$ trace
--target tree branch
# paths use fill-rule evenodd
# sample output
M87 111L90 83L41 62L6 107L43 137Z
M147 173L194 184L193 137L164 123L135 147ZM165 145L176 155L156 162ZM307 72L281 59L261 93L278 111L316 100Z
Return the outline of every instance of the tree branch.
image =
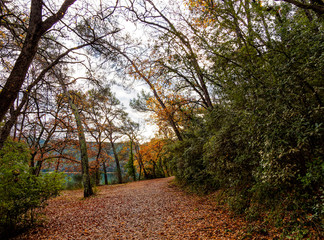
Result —
M308 9L312 10L321 15L322 14L324 13L324 4L319 1L317 3L319 4L310 4L304 3L294 0L275 0L278 1L282 1L293 4L294 5L300 8L304 9Z

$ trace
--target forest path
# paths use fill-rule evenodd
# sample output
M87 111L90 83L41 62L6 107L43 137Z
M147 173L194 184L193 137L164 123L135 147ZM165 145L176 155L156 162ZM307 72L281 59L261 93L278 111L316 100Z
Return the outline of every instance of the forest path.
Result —
M242 236L242 232L246 225L238 218L234 220L224 209L215 207L209 199L196 196L188 195L177 188L169 185L173 178L159 179L135 182L126 184L98 187L98 192L96 196L86 199L82 199L82 190L64 191L60 196L49 201L49 206L45 209L47 219L43 227L38 227L17 237L17 239L128 239L238 239Z

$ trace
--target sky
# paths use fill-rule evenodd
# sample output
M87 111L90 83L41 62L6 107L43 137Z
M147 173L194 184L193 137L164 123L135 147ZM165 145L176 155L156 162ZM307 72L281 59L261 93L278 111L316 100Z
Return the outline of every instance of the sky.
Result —
M139 82L135 82L133 86L133 89L129 90L125 90L123 87L119 86L116 85L112 86L112 91L117 95L115 96L119 99L126 109L126 111L129 115L129 116L132 120L140 125L140 134L142 138L142 141L147 141L155 136L155 134L157 130L157 126L153 125L149 121L150 118L149 113L142 113L137 111L133 109L129 106L130 100L137 97L137 94L141 92L142 89L146 90L148 89L144 84Z
M113 85L111 88L114 93L124 106L130 117L133 121L140 124L140 132L142 136L144 141L154 137L156 130L156 126L153 126L147 122L149 118L148 114L138 112L129 106L130 100L137 97L137 94L143 90L149 91L149 89L143 82L137 81L133 83L132 89L126 90L119 85ZM128 32L132 37L136 38L145 39L145 34L137 27L133 24L125 20L119 23L124 28L123 31ZM16 3L15 4L22 7L22 11L28 15L28 12L30 4L30 0L17 0L12 2ZM86 76L86 69L82 70L82 66L78 66L71 64L71 69L75 69L74 77L81 77ZM47 5L55 8L59 8L64 0L47 0L44 1ZM85 6L99 6L100 2L106 3L110 0L85 0L85 2L91 4ZM64 40L62 41L66 47L73 47L78 45L79 43L73 41L73 38L68 40ZM74 7L71 7L68 12L75 14L72 12L83 7L82 1L77 1ZM85 54L87 53L82 49L77 52ZM123 82L116 79L116 74L113 74L116 82ZM81 80L78 84L81 86L85 86ZM62 21L67 21L64 17ZM109 78L106 80L110 81ZM23 7L27 6L27 8ZM107 73L109 75L108 70Z
M157 126L149 122L150 118L150 113L139 112L134 109L130 107L130 101L135 98L137 98L137 95L144 90L146 92L150 91L149 87L146 85L144 81L134 81L126 88L122 86L123 79L118 79L118 75L111 71L107 72L106 80L110 86L111 90L124 107L129 116L131 120L139 124L139 130L141 143L152 139L157 131ZM86 69L81 65L76 66L72 66L75 70L72 77L78 78L86 75ZM92 88L88 81L80 79L76 86L78 90L86 91ZM115 84L110 82L113 78ZM104 69L101 74L105 73Z
M125 89L121 86L124 79L118 79L118 75L113 72L110 67L106 67L106 69L100 69L100 74L105 74L105 77L109 83L113 79L117 84L111 86L111 90L123 105L126 109L127 114L128 113L131 120L139 124L140 128L140 139L143 141L147 141L155 136L155 134L157 131L157 126L150 124L149 121L150 118L149 113L142 113L135 110L130 107L130 100L136 98L138 93L139 93L143 90L149 92L150 90L144 81L134 81L131 86ZM122 30L123 34L128 34L134 39L138 39L145 42L148 38L144 32L137 26L129 21L125 19L119 19L119 23ZM78 66L72 66L75 70L73 74L74 77L85 76L87 70L80 65ZM78 85L83 90L84 90L91 86L81 80ZM87 0L88 3L92 3L95 5L100 3L100 0ZM71 48L77 44L72 41L67 43ZM93 62L95 66L96 58L89 56ZM87 54L85 50L82 49L77 51L82 53ZM97 60L100 62L100 59Z
M116 94L116 96L121 102L126 109L126 111L129 115L132 120L140 125L140 135L142 136L142 140L146 141L154 137L157 131L157 126L150 122L150 113L142 113L135 110L130 107L130 100L136 98L139 93L143 90L146 92L150 92L150 88L146 85L147 84L143 81L136 80L138 81L134 81L130 88L126 90L121 86L117 84L111 87L112 91ZM140 26L133 23L123 18L119 19L119 23L123 30L122 30L124 34L129 34L135 41L139 40L142 42L148 42L149 37ZM100 0L87 0L94 3L94 4L100 2ZM122 80L115 79L116 82L122 82ZM116 77L116 75L113 76Z

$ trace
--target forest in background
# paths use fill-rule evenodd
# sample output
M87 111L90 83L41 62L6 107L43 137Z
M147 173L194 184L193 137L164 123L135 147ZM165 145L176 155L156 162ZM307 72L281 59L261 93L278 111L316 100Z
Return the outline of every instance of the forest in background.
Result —
M228 204L233 211L252 220L262 218L268 213L264 221L283 227L287 233L299 237L320 235L323 229L324 199L324 142L323 135L324 67L323 0L290 1L209 0L157 1L146 0L98 1L95 5L85 0L64 0L61 5L52 1L1 1L0 24L1 91L0 96L0 161L0 197L7 200L0 204L1 222L11 225L31 216L35 208L44 204L48 198L58 194L62 177L58 174L44 175L39 173L47 161L74 160L64 154L65 147L72 141L78 143L80 154L79 166L82 172L85 197L93 195L89 169L89 141L95 142L97 147L95 154L98 169L107 163L108 158L101 147L107 142L111 145L119 181L123 178L119 165L119 154L114 145L120 141L127 141L127 167L129 176L158 177L174 174L179 184L198 193L220 192L220 202ZM111 88L115 83L130 89L138 81L147 86L130 104L132 108L149 114L149 120L158 127L157 137L145 143L141 140L139 126L126 111ZM34 186L35 191L25 192L26 186ZM27 201L14 201L18 197Z

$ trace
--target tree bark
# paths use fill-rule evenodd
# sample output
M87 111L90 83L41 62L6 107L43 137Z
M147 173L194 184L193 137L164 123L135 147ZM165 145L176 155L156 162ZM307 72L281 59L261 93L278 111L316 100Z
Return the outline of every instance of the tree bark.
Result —
M100 164L99 160L102 148L102 144L103 143L99 142L98 151L96 158L96 183L97 187L100 183Z
M5 84L0 94L0 122L4 119L5 115L8 111L17 97L20 90L23 84L29 68L37 52L39 42L42 36L55 24L64 17L67 10L76 0L65 0L60 9L57 13L51 16L44 21L42 21L43 0L32 0L31 2L30 19L26 37L24 41L22 49Z
M144 178L147 179L148 179L148 175L146 171L142 160L142 156L140 152L139 145L137 144L136 143L135 148L136 153L137 151L139 164L141 167L142 170L143 168Z
M80 149L81 157L81 162L82 176L84 191L84 198L88 197L94 194L93 191L91 184L89 170L89 163L87 149L85 136L83 127L81 119L79 112L79 110L72 100L70 94L67 90L65 85L62 79L59 79L65 96L67 97L69 105L75 118L79 140Z
M105 185L109 185L108 184L107 170L106 167L105 162L103 162L103 166L104 176Z
M80 115L76 106L69 97L69 104L71 108L76 121L80 147L81 157L82 176L83 182L84 192L84 196L85 198L90 196L93 195L93 192L90 179L89 168L89 163L87 151L86 141L84 132L81 120Z
M119 185L120 184L123 182L122 179L122 175L121 171L120 164L117 152L115 146L114 142L111 139L111 145L112 147L115 160L117 173L118 181Z
M134 165L133 150L133 142L131 139L130 144L130 161L132 169L132 172L133 176L132 176L134 181L136 181L136 173Z

